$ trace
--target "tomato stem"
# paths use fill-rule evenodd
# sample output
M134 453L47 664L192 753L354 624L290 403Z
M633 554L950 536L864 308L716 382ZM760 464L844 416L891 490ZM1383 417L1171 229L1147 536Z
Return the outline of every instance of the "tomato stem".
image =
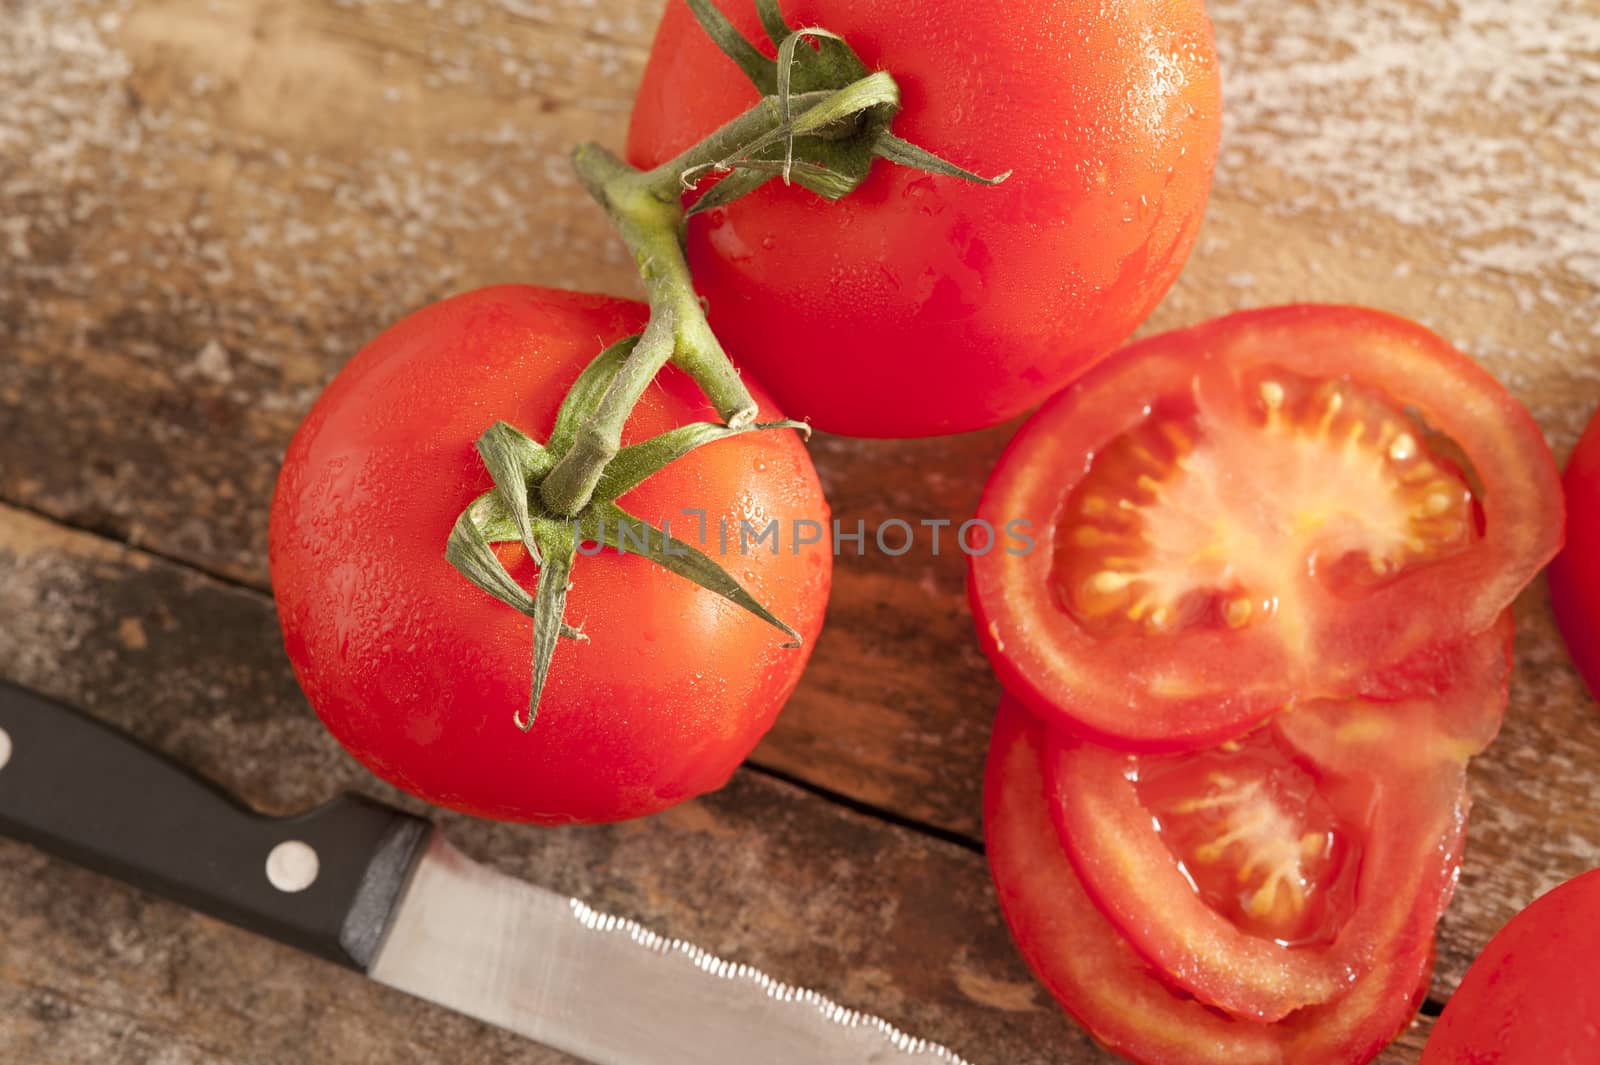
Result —
M686 212L681 199L695 174L728 169L747 147L783 130L795 116L827 100L833 93L815 92L789 97L788 116L778 97L767 97L677 158L646 172L633 167L599 144L586 143L575 150L572 164L586 188L606 211L633 258L647 293L651 316L642 338L619 370L591 417L579 426L573 444L540 486L542 502L557 515L573 516L586 505L607 465L620 448L623 427L645 389L669 360L695 380L727 425L737 429L754 422L757 406L709 325L695 289L684 249Z
M643 172L596 143L583 144L573 152L574 168L631 253L647 294L651 316L643 334L620 341L600 353L571 388L544 445L505 423L490 427L477 446L496 486L462 511L446 545L446 557L468 581L534 620L534 676L527 713L516 718L523 731L531 730L559 637L588 639L563 621L568 584L580 539L625 552L631 548L782 630L798 648L801 636L767 609L714 559L623 510L614 500L674 460L706 444L751 431L810 429L798 421L756 424L757 405L713 332L696 292L684 249L689 215L725 205L777 178L836 201L860 186L878 159L988 185L1006 179L980 177L894 136L889 127L900 105L899 87L886 71L870 72L840 37L818 27L789 31L775 0L756 0L764 25L777 48L777 60L769 59L736 31L710 0L687 0L704 28L754 82L763 99L677 158ZM669 361L694 379L725 424L692 423L623 449L624 425L651 382ZM537 594L532 596L511 577L491 545L520 540L541 571ZM720 179L686 210L683 197L705 175Z
M604 208L632 256L647 293L651 318L639 341L538 490L542 504L557 516L574 517L588 504L608 465L620 450L624 425L647 386L670 360L695 380L729 428L740 429L755 421L756 404L710 326L695 290L685 251L686 219L694 211L724 204L776 178L800 184L829 199L843 198L863 182L876 158L980 183L995 184L1007 177L983 178L894 136L889 129L900 102L899 87L887 71L869 72L839 36L819 28L805 28L776 37L778 60L768 60L739 36L714 7L702 1L691 5L707 30L764 92L761 101L676 158L643 172L596 143L582 144L573 154L574 168L593 198ZM682 199L702 175L717 175L721 180L686 211ZM762 20L770 35L785 25L775 0L760 0Z

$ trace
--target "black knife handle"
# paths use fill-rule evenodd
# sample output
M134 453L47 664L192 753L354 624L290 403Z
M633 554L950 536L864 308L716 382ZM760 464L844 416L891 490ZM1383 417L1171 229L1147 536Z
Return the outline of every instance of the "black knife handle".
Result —
M73 862L297 948L364 972L370 966L403 890L432 830L428 822L371 800L348 794L302 816L282 819L265 818L190 771L114 729L66 707L6 683L0 684L0 832Z

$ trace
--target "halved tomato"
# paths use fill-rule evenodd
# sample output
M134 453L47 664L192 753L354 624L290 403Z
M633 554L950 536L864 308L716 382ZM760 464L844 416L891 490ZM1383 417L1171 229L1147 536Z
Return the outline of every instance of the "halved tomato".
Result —
M1095 906L1078 879L1050 817L1045 778L1046 736L1044 727L1009 699L997 718L987 771L985 820L989 859L1003 910L1025 959L1061 1004L1101 1043L1142 1065L1351 1065L1369 1060L1407 1024L1424 995L1432 965L1432 928L1437 915L1434 898L1418 898L1411 907L1385 907L1380 936L1398 947L1386 953L1341 996L1328 1003L1299 1010L1274 1024L1233 1018L1198 1001L1162 980Z
M981 638L1003 684L1035 712L1089 737L1141 749L1190 750L1240 736L1269 714L1299 699L1431 695L1449 682L1448 660L1439 652L1485 630L1561 544L1562 520L1558 474L1547 444L1525 409L1487 373L1439 337L1404 319L1361 308L1303 305L1241 313L1132 345L1048 403L1019 431L988 484L978 515L996 528L1030 521L1035 549L996 549L972 559L970 587Z
M1397 911L1443 913L1460 864L1465 833L1462 798L1467 760L1494 738L1506 704L1511 625L1509 611L1496 629L1472 641L1477 667L1445 696L1404 702L1318 701L1279 716L1247 737L1212 750L1184 754L1133 755L1054 734L1046 767L1050 811L1068 856L1089 895L1135 949L1179 988L1237 1017L1271 1021L1342 994L1390 954L1420 950L1424 944L1391 939Z

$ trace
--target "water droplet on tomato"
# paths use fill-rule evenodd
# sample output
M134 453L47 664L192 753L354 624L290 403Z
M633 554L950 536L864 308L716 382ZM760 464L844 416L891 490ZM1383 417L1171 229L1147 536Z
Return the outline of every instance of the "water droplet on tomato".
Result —
M754 250L746 243L732 224L724 224L713 228L709 236L710 242L717 252L731 262L746 262L754 257Z
M919 211L927 216L935 216L943 212L945 205L939 196L935 179L931 175L919 178L909 183L904 190L903 195L906 199L915 202Z

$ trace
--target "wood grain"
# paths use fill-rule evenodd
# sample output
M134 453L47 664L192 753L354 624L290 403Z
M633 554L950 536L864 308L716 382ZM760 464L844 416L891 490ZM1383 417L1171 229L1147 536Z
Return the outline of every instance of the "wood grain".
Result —
M22 3L14 35L0 45L0 76L18 89L0 102L0 169L11 256L0 263L0 483L1 498L264 588L266 512L279 454L322 383L359 344L406 311L450 291L511 279L623 292L636 290L623 253L567 172L565 149L587 135L617 143L655 12L655 0L608 0L604 6L505 3L342 5L331 0L83 3ZM1595 99L1572 89L1594 74L1561 30L1591 26L1580 10L1546 0L1517 15L1510 53L1445 61L1451 40L1511 25L1493 4L1471 4L1459 23L1425 5L1382 0L1320 12L1239 0L1211 5L1226 66L1229 121L1211 212L1191 266L1146 329L1170 328L1243 305L1312 298L1378 304L1418 318L1455 339L1507 379L1565 449L1600 390L1600 269L1579 238L1600 235L1583 191L1600 176L1596 149L1571 130ZM908 556L841 559L830 626L805 684L757 758L813 783L954 831L976 834L976 771L996 690L968 637L961 558L922 545ZM1011 427L949 439L885 444L825 438L814 452L843 522L967 517ZM1397 36L1440 66L1440 85L1418 87L1404 52L1374 44ZM1469 105L1468 85L1513 73L1519 94ZM1453 170L1424 179L1390 160L1410 138L1418 155ZM1550 119L1511 142L1526 112Z
M737 961L748 962L952 1047L977 1065L1090 1065L1112 1061L1060 1013L1011 949L981 855L844 809L746 769L724 791L650 819L614 826L538 831L446 815L441 821L452 840L476 858ZM0 842L0 886L6 938L0 956L0 1060L26 1065L329 1061L349 1065L470 1061L565 1065L567 1058L439 1009L419 1005L355 976L7 842ZM342 788L357 788L415 810L419 805L370 779L306 711L275 645L275 621L269 599L126 547L0 505L0 616L26 622L0 630L0 673L98 715L187 763L264 810L283 814L303 810ZM1413 1060L1397 1049L1386 1062Z
M362 342L402 313L449 292L507 279L626 293L636 291L625 256L568 172L565 151L582 138L618 143L660 0L211 0L0 0L0 502L0 671L110 716L265 805L290 810L336 783L368 784L324 739L277 659L265 564L266 509L281 450L323 382ZM1480 358L1528 404L1563 455L1600 396L1600 13L1582 0L1323 0L1302 4L1223 0L1209 4L1223 55L1228 122L1211 210L1191 265L1146 331L1182 325L1241 306L1304 299L1372 303L1424 321ZM562 872L563 884L682 934L728 934L716 906L738 914L747 956L944 1034L980 1061L1095 1060L1070 1028L1051 1019L997 932L977 856L851 816L759 774L743 773L730 791L638 828L536 835L463 825L482 854L545 876L526 855L553 855L587 869L635 839L627 872ZM10 847L0 861L5 928L0 967L0 1056L12 1061L291 1061L326 1043L350 1061L448 1061L453 1038L477 1060L555 1060L441 1014L414 1028L410 1005ZM977 838L979 773L996 691L971 637L959 556L844 556L827 627L804 684L754 761L802 782L948 833ZM1461 891L1444 924L1436 998L1447 993L1486 938L1535 894L1600 861L1600 717L1568 666L1538 587L1519 604L1518 677L1505 735L1473 771L1478 803ZM966 517L1014 425L951 439L887 443L821 438L812 447L837 517L848 524ZM716 855L773 854L793 876L744 876L705 899L672 843L721 839ZM834 891L830 956L808 946L807 895L766 879L818 886L833 862L855 862ZM972 921L959 980L919 939ZM903 925L870 924L905 890L925 908ZM127 925L131 954L103 960L104 929ZM935 873L952 879L940 904L912 880ZM225 950L240 959L237 977L205 958ZM778 827L809 839L816 853L785 844ZM726 837L672 819L708 817Z

